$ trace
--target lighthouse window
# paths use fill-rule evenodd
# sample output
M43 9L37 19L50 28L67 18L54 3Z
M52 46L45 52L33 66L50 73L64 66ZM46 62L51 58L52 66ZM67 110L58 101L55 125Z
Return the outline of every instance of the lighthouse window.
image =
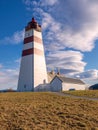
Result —
M24 88L26 88L26 85L24 85Z

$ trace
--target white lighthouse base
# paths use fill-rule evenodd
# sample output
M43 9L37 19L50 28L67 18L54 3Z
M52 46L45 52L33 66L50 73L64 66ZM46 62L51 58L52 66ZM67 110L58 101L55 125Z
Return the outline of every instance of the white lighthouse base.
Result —
M29 55L29 56L22 57L21 64L20 72L18 84L18 89L17 90L21 92L26 91L34 91L33 85L34 83L33 82L33 78L34 76L32 72L33 72L33 68L35 68L31 66L33 66L32 60L30 59L33 59L33 55Z
M22 92L27 91L35 91L35 88L41 84L49 83L48 82L47 77L47 73L45 63L44 57L39 55L33 54L35 55L30 55L22 57L20 72L18 86L18 91Z

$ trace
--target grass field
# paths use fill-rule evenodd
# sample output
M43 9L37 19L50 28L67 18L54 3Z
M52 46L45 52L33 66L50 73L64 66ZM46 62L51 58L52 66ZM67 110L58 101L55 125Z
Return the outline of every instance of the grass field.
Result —
M73 99L68 97L60 96L57 95L52 93L34 93L29 92L27 93L0 93L0 130L98 130L98 101L93 101L81 99Z
M98 90L78 90L80 91L76 90L78 91L67 91L63 92L65 93L77 96L83 96L87 97L98 98Z

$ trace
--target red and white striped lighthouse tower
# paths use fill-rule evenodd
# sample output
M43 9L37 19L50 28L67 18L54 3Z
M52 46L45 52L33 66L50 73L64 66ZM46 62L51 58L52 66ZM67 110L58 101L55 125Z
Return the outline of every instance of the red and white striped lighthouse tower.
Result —
M47 75L45 59L44 50L42 39L42 37L41 26L36 22L34 18L32 18L32 21L28 23L28 24L25 28L24 47L23 45L23 47L21 63L20 70L19 78L18 82L18 86L17 90L20 91L34 91L36 87L40 84L42 84L46 82L47 82Z

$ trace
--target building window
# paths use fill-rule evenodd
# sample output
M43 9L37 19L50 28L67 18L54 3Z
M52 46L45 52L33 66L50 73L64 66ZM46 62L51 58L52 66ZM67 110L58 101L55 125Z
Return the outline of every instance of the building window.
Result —
M44 78L43 83L44 84L46 84L46 80Z

